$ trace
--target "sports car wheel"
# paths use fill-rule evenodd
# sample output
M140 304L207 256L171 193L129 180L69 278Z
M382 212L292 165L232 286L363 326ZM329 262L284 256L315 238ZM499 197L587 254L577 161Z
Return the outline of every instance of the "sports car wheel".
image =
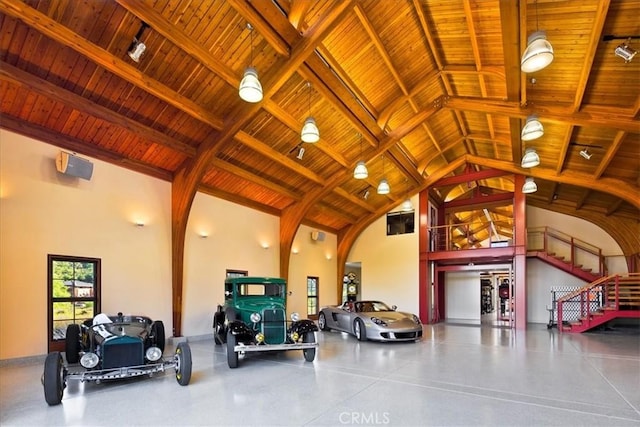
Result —
M61 355L59 352L53 352L48 354L45 360L44 372L42 380L44 388L45 400L51 406L60 404L62 399L64 386L64 376L63 363Z
M238 353L234 349L236 342L236 336L231 333L231 331L227 331L227 356L228 364L229 368L237 368L238 364Z
M67 363L72 364L78 363L79 359L80 349L80 326L77 324L71 324L67 326L65 340L65 356Z
M366 339L366 331L363 324L362 320L358 319L356 319L353 326L354 334L359 341L365 341Z
M315 358L316 350L315 348L312 348L308 349L303 349L303 353L304 357L307 362L313 362L314 358ZM303 342L306 343L315 343L315 336L314 332L306 332L303 337Z
M181 386L185 386L189 384L191 376L192 370L192 361L190 348L188 344L184 342L180 342L176 349L176 359L177 363L176 370L176 380Z
M330 330L330 329L327 325L326 318L325 314L322 312L320 312L318 319L318 325L321 330L326 331Z
M158 347L164 354L165 342L165 332L164 325L162 321L154 321L151 326L151 333L153 336L153 341L154 345Z

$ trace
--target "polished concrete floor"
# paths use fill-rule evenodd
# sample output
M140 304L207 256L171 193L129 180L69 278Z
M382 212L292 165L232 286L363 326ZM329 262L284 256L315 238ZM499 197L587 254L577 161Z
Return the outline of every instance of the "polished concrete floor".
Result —
M0 426L128 425L179 426L337 426L352 425L435 426L536 426L551 425L574 426L640 426L640 334L613 332L609 334L559 334L556 329L547 330L545 325L532 325L526 332L493 327L447 323L424 327L424 338L417 343L390 343L358 342L353 337L335 332L318 332L319 350L314 363L305 362L300 351L246 355L235 370L228 369L224 347L217 346L209 339L191 341L193 372L191 384L185 387L178 385L172 372L155 377L99 384L69 383L61 405L50 407L45 403L41 384L42 360L0 363Z

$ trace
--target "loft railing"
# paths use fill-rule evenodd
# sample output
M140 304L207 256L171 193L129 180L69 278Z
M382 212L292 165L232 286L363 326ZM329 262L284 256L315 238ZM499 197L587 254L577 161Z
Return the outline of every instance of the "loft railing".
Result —
M605 260L601 249L589 243L552 228L546 226L544 227L536 227L527 229L527 250L544 252L559 259L564 259L573 266L579 266L584 269L590 269L593 274L598 275L606 275L606 269Z
M580 321L588 328L593 320L593 314L605 310L620 310L622 305L623 308L635 308L640 307L640 273L630 273L622 275L618 274L601 278L569 294L564 296L557 301L557 323L559 331L563 331L563 311L570 304L572 313L577 309Z
M476 239L475 234L480 230L484 230L492 225L489 222L477 222L459 223L452 225L448 225L428 227L430 246L430 251L449 251L465 249L471 249L495 247L511 246L512 242L510 238L501 236L494 232L490 232L490 238L483 240Z

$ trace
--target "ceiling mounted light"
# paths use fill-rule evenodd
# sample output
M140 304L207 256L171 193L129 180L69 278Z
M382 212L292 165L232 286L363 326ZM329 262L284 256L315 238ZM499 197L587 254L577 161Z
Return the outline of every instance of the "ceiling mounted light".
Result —
M353 175L355 179L366 179L368 176L368 171L365 162L361 160L357 162ZM360 154L362 157L362 136L360 133Z
M301 131L301 141L308 143L315 143L319 141L320 137L319 130L316 123L315 119L310 115L311 99L311 86L310 82L307 82L308 92L308 109L309 115L305 121Z
M536 115L531 115L527 117L526 122L521 132L521 141L529 141L534 140L541 137L544 133L544 129L542 123L538 119Z
M390 192L390 186L386 178L384 178L385 174L385 161L384 156L382 156L383 168L383 178L381 179L377 188L377 193L383 195L389 194Z
M540 165L540 160L539 156L534 148L526 148L525 152L521 161L521 168L531 168Z
M535 182L533 177L527 177L524 184L522 188L522 192L525 194L529 194L533 193L537 191L537 185Z
M253 66L253 27L249 24L246 25L250 32L250 66L245 69L244 74L239 87L239 94L240 98L247 102L256 103L262 100L263 96L262 86L259 80L257 71Z
M629 63L634 57L636 55L637 51L631 48L628 44L630 42L630 38L626 43L623 43L617 46L614 51L616 55L622 58L625 62L625 63Z
M414 210L411 200L408 193L409 193L409 189L408 182L407 178L405 176L406 190L407 195L401 206L401 211L406 212L410 212Z
M299 150L297 155L297 159L302 160L305 152L305 149L303 147L299 147Z
M127 53L130 58L135 62L139 62L142 56L146 50L146 46L141 40L144 30L150 26L143 22L140 29L135 36L129 48Z
M591 160L590 159L592 156L592 154L588 152L589 151L585 148L579 152L580 155L587 160Z

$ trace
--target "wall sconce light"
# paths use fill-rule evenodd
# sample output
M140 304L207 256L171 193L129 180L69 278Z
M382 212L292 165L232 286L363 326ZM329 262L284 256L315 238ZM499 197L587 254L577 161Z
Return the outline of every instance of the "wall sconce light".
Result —
M263 96L263 92L261 84L259 80L257 71L253 66L253 27L247 22L247 28L250 32L250 66L245 69L244 75L239 87L239 94L240 98L247 102L256 103L262 100Z
M146 45L140 40L145 29L150 26L144 22L143 22L140 29L134 37L133 41L129 48L127 53L131 59L137 63L139 62L146 49Z
M330 254L326 254L326 258L329 262L332 258L332 255Z
M588 151L586 148L582 150L578 153L585 159L589 161L592 156L592 154L588 152Z
M524 184L522 188L522 193L527 194L533 193L537 191L537 185L535 182L533 177L527 177Z
M270 247L268 243L264 242L262 244L261 242L261 247L266 250L270 248L268 247Z
M202 239L204 239L208 238L208 233L204 231L202 231L199 233L199 237Z
M135 226L138 227L144 227L145 225L145 223L141 220L136 220L134 223Z
M300 252L299 251L298 248L293 248L292 251L293 254L296 255Z

